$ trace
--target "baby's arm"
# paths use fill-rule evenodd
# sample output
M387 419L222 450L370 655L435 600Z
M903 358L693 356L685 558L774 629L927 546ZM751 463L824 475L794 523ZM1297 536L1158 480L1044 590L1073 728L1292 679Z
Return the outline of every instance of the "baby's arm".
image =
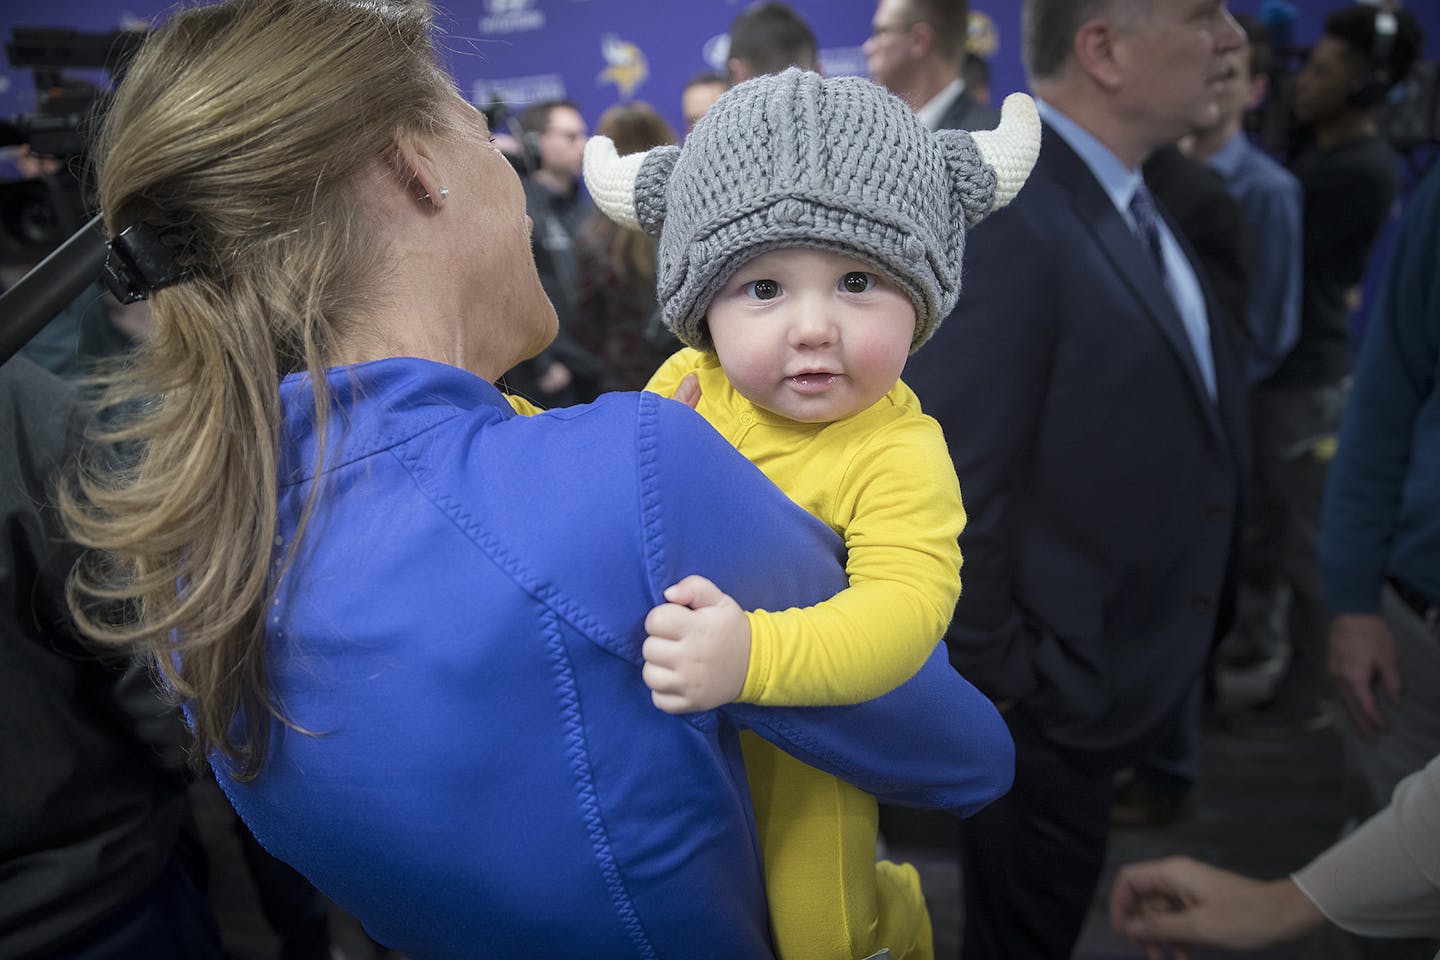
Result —
M960 590L958 537L965 520L958 485L938 426L928 419L891 430L857 456L844 485L843 509L849 586L828 600L812 606L776 612L744 610L710 581L692 575L666 591L667 603L653 609L646 621L645 678L657 707L671 713L695 712L735 701L774 706L817 706L855 703L884 694L910 678L928 658L947 626Z
M747 615L751 631L749 667L739 701L772 706L813 706L855 703L886 693L909 678L928 658L947 627L960 591L958 535L966 522L958 485L940 430L931 419L918 417L887 427L855 457L845 476L835 524L844 530L849 586L829 600L810 607L775 612L753 611Z

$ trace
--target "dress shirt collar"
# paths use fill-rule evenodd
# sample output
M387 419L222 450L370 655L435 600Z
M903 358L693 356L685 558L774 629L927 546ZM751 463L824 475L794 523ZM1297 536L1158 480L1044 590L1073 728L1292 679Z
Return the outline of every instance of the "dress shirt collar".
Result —
M1237 130L1226 142L1207 159L1208 165L1219 173L1228 181L1232 180L1242 164L1248 143L1244 133Z
M930 131L936 131L942 119L954 101L964 94L965 86L962 79L956 78L924 105L915 111L917 117Z
M1118 211L1129 221L1129 206L1134 193L1141 182L1141 170L1127 167L1109 148L1058 109L1041 100L1036 100L1037 109L1041 117L1077 154L1095 177Z

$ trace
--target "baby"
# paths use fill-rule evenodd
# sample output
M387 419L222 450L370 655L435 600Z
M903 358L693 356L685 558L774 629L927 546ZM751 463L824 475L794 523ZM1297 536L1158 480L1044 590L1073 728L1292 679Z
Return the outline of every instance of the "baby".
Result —
M657 706L673 714L704 710L735 700L770 705L837 705L876 697L906 681L930 655L949 622L960 590L958 537L966 517L942 432L899 378L908 355L923 344L956 302L966 230L1017 193L1038 153L1040 124L1028 97L1011 97L994 132L928 131L905 104L868 80L792 70L742 83L719 98L683 145L620 158L605 138L592 138L584 156L587 187L601 210L621 223L641 226L659 237L658 291L664 322L687 347L669 358L648 388L672 396L692 375L699 382L698 412L793 499L843 536L849 587L819 606L781 611L744 611L718 586L696 575L673 585L647 619L644 676ZM874 862L877 811L874 799L748 735L743 741L765 862L776 947L782 958L864 956L886 947L894 958L933 956L928 919L914 868Z

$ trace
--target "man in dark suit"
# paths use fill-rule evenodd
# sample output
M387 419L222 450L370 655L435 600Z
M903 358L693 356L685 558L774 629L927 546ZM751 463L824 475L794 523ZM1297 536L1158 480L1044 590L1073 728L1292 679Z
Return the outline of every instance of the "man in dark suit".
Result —
M991 130L999 123L998 111L967 96L961 73L969 17L965 0L879 0L872 22L872 33L863 46L870 77L903 99L931 130L948 129Z
M965 825L961 845L965 895L964 960L1067 957L1080 933L1104 860L1114 773L1144 756L1166 730L1201 672L1217 628L1236 531L1245 443L1238 356L1177 231L1157 215L1139 170L1148 153L1215 118L1225 56L1243 37L1221 1L1025 0L1023 40L1026 68L1045 123L1040 159L1018 198L971 235L960 303L927 347L912 359L905 377L946 432L971 519L962 537L965 588L947 638L954 666L1004 710L1018 749L1013 791Z

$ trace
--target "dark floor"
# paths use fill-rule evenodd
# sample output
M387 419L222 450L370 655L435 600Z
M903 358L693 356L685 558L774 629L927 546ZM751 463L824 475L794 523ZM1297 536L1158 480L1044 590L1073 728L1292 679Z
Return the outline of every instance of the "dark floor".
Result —
M1112 839L1109 865L1076 956L1077 960L1134 960L1144 953L1108 930L1104 897L1117 864L1182 852L1255 876L1276 877L1297 868L1334 839L1342 823L1339 741L1331 730L1284 742L1246 742L1223 732L1212 713L1207 720L1192 815L1170 827L1116 831ZM213 784L196 787L196 806L212 859L212 895L230 960L274 960L278 943L261 915L232 830L228 805ZM936 934L936 960L957 960L960 922L959 869L952 851L953 822L941 815L919 816L885 812L890 857L912 861L921 872ZM353 920L332 908L331 923L334 957L365 960L397 957L372 945ZM1248 955L1266 960L1306 960L1322 955L1316 944L1307 943ZM1233 682L1222 684L1221 709L1228 709L1252 695L1253 685ZM1236 956L1218 952L1192 951L1191 960Z
M1113 830L1108 862L1075 958L1081 960L1141 960L1145 952L1109 929L1106 899L1114 872L1123 863L1184 853L1255 877L1280 877L1300 867L1336 838L1343 823L1340 743L1333 729L1282 742L1258 742L1238 739L1223 730L1213 709L1206 720L1192 814L1169 827ZM958 864L947 848L891 845L890 856L912 861L920 871L935 930L936 960L958 960L961 920ZM1324 954L1320 943L1309 941L1245 955L1265 960L1311 960ZM1237 956L1223 951L1191 950L1191 960ZM1222 707L1233 708L1238 694L1232 690ZM943 822L931 821L930 834L946 829ZM1245 701L1243 685L1237 699Z

